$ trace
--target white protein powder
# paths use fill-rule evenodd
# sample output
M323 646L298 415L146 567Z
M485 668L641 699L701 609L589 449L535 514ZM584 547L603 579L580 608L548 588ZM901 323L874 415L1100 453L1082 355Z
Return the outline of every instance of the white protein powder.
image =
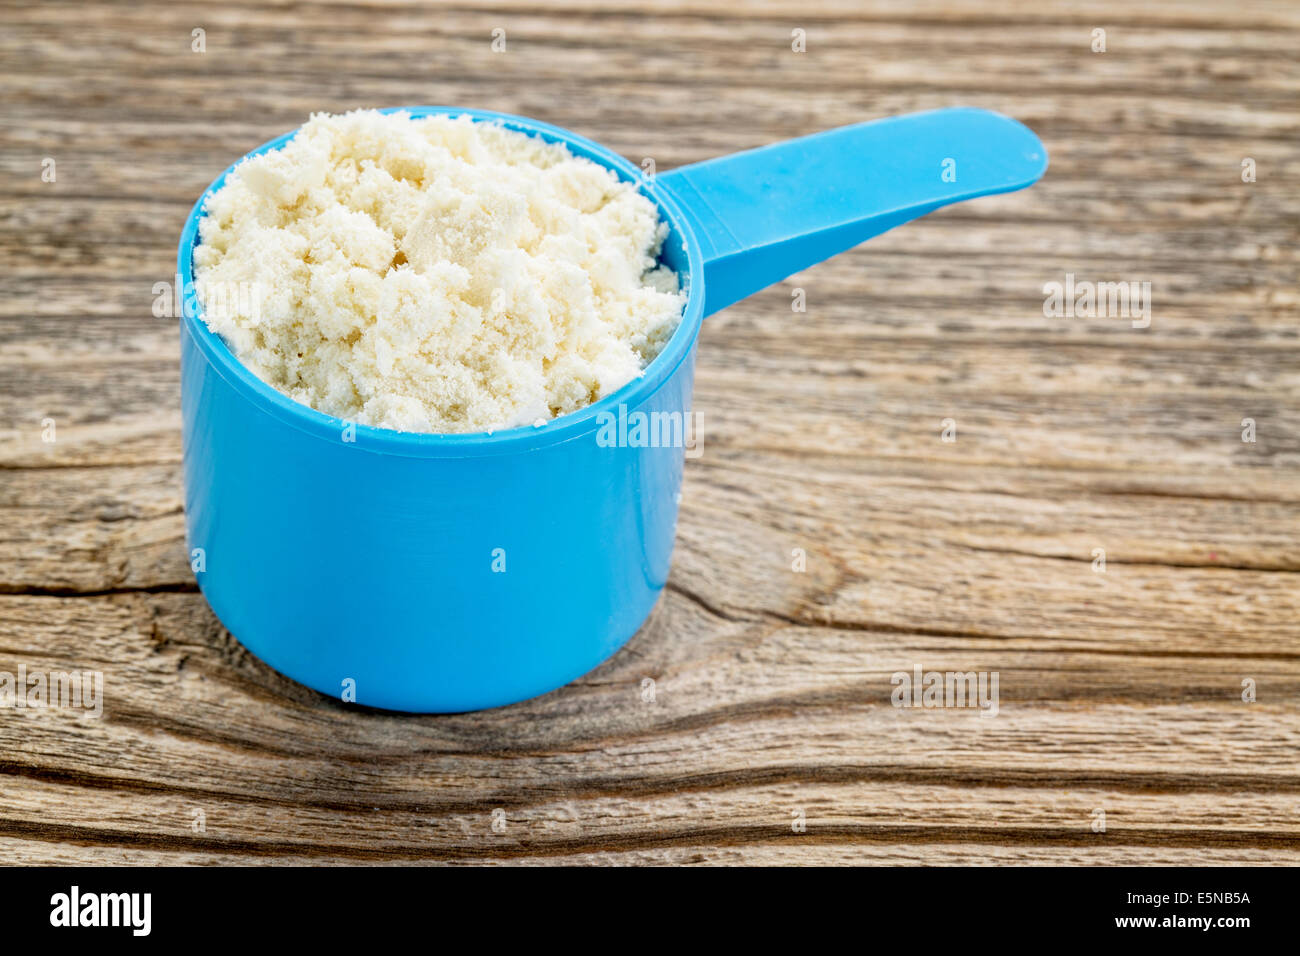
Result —
M285 147L242 162L206 204L194 260L199 301L211 304L220 290L222 308L205 310L205 322L259 378L299 402L345 420L405 431L445 433L487 431L531 424L581 409L639 376L677 328L685 301L674 272L655 263L667 231L653 203L609 171L557 144L470 118L358 111L341 115L314 114ZM253 289L256 295L225 295L235 288Z

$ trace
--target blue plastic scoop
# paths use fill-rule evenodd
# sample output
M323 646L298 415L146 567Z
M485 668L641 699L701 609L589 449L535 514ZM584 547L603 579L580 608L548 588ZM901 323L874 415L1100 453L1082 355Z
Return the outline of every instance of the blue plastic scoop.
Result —
M423 712L462 711L507 704L560 687L612 656L646 620L668 577L687 441L697 335L704 316L879 233L952 202L1029 187L1047 168L1047 152L1031 131L1011 118L976 109L948 109L855 125L665 172L648 182L629 161L576 134L525 118L447 107L420 107L408 113L466 115L552 140L610 169L655 201L670 230L661 257L690 290L679 329L641 377L585 409L536 427L467 436L403 433L340 421L293 401L256 378L206 326L191 289L182 323L182 395L187 534L191 565L206 599L225 626L267 664L329 696L376 707ZM177 271L190 286L203 201L225 181L227 169L195 204L182 233ZM248 155L278 149L294 134L287 134Z

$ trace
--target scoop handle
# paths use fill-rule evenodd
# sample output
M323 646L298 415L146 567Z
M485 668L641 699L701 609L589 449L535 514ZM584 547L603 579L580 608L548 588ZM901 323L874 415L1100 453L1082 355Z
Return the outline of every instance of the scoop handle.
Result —
M674 169L657 175L654 186L671 192L690 218L705 261L705 315L711 314L802 269L829 258L891 228L954 202L1025 188L1040 179L1048 164L1046 149L1034 133L1018 121L991 111L972 108L949 108L855 124Z

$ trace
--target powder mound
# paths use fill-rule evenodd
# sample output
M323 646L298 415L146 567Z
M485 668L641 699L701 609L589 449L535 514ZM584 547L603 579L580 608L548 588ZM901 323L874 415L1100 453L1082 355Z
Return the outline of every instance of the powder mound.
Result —
M637 377L676 331L685 301L675 273L656 262L668 230L651 202L604 167L539 138L469 118L358 111L341 115L314 114L285 147L242 162L205 204L194 276L206 323L260 379L301 403L345 420L403 431L446 433L489 431L536 423L579 410Z

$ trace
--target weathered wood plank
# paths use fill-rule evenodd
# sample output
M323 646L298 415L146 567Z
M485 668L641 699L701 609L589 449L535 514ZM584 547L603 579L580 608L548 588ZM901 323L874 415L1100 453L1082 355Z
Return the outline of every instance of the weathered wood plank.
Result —
M91 4L3 5L0 152L0 669L102 671L104 714L0 710L0 859L13 862L250 863L1295 863L1300 860L1300 359L1299 7L1268 3L1080 4L1063 11L975 0L762 2L675 0L648 9L616 3L231 2L194 11L159 2ZM1035 189L945 210L808 271L708 320L701 336L695 401L704 423L704 457L689 461L671 583L653 619L623 652L574 684L534 701L481 714L421 718L350 709L277 675L241 647L195 593L183 547L177 320L152 315L153 283L172 281L177 231L196 196L232 159L318 110L438 102L503 109L562 124L662 169L861 119L961 103L1007 111L1040 132L1053 161ZM890 707L891 674L914 667L1000 672L1000 714ZM1152 283L1152 323L1045 317L1043 285L1070 272L1082 279ZM792 28L807 29L808 54L790 52ZM190 30L208 30L208 52L190 52ZM1089 51L1092 28L1107 29L1107 53ZM489 50L494 27L508 30L508 53ZM1258 182L1241 182L1242 158L1257 160ZM57 159L57 182L40 180L43 158ZM804 289L807 311L791 312L792 289ZM791 811L803 810L808 832L791 832Z
M1160 656L1001 650L1005 708L991 721L971 713L899 711L889 706L889 671L922 654L941 667L978 667L984 656L979 639L864 633L715 621L697 604L672 591L651 626L625 652L588 677L537 701L484 714L431 719L355 712L298 687L252 659L215 623L198 595L134 594L89 598L3 597L0 606L18 634L40 635L40 647L5 650L32 669L103 668L103 718L56 710L15 712L22 738L0 763L7 780L0 811L18 836L193 853L406 860L567 856L587 847L626 852L718 844L741 851L792 842L862 846L906 844L923 857L955 842L1010 849L1050 842L1087 856L1093 846L1300 850L1300 783L1293 757L1300 731L1277 727L1300 683L1296 659L1182 661L1181 678L1206 689L1161 687L1169 672ZM1260 677L1261 701L1240 703L1231 677L1243 666ZM640 680L655 674L660 689L653 704L641 699ZM789 833L790 810L804 811L808 834ZM75 768L50 758L71 746L81 756ZM1106 809L1107 833L1092 833L1093 810ZM507 813L504 834L490 827L494 808ZM1232 760L1225 762L1220 741L1237 741ZM193 831L196 809L203 811L204 830ZM737 662L720 671L720 653Z

